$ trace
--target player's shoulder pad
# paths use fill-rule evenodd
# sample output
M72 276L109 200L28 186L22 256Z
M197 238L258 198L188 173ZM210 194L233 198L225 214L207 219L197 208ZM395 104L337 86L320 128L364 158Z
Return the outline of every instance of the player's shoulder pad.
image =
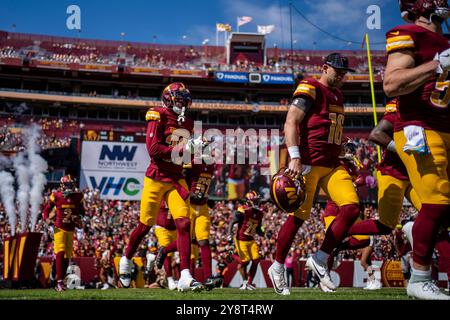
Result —
M52 192L50 195L49 199L51 202L55 202L57 198L57 192Z
M237 208L237 212L242 214L245 213L246 209L245 206L242 205Z
M150 108L147 112L145 117L146 119L146 121L160 121L161 119L161 113L162 113L160 108Z
M394 28L390 30L386 33L386 49L387 53L394 52L400 50L412 50L415 48L415 44L414 40L416 31L413 25L409 26L408 24L404 26L399 26Z
M398 101L397 99L392 99L394 100L390 100L386 105L385 110L386 115L388 113L395 113L397 111L397 107Z
M304 96L306 96L314 100L316 99L317 84L316 80L311 78L310 80L309 78L301 81L297 87L293 95L293 97Z

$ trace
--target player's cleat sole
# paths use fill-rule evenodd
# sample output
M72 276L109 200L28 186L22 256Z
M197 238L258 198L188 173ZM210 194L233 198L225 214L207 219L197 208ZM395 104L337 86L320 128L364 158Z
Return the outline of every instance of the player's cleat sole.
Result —
M407 295L418 299L427 300L450 300L450 296L447 295L441 292L439 288L431 281L426 281L424 282L419 282L409 283L407 287Z
M319 283L319 287L321 291L327 293L331 293L336 292L336 290L332 290L327 287L320 282Z
M180 279L177 286L177 290L180 292L199 292L203 290L204 288L203 284L193 279L189 280L188 279L188 284L187 282Z
M321 265L315 261L313 257L309 257L306 262L306 267L314 273L319 279L321 283L329 289L335 292L336 288L336 287L332 281L330 276L326 267Z
M210 291L215 288L217 287L219 279L213 277L209 277L203 284L205 290Z
M284 277L284 270L280 272L276 271L273 263L269 268L268 271L269 278L270 278L274 289L277 294L284 295L290 295L290 292Z
M251 291L256 290L256 287L253 285L248 283L246 289Z

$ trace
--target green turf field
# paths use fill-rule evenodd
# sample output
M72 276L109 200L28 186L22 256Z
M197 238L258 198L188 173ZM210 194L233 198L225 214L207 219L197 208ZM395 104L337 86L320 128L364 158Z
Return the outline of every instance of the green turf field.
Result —
M196 293L181 293L164 289L122 289L100 290L88 289L90 290L69 290L60 294L52 289L34 289L30 290L20 289L15 290L5 289L0 289L0 300L10 299L19 300L52 299L83 300L409 300L406 294L406 290L399 288L385 288L375 291L367 291L362 289L350 288L339 288L337 292L333 293L323 293L319 289L299 288L291 289L291 296L282 296L278 295L271 289L258 289L255 291L244 291L237 289L226 288L222 289L214 289L213 291Z

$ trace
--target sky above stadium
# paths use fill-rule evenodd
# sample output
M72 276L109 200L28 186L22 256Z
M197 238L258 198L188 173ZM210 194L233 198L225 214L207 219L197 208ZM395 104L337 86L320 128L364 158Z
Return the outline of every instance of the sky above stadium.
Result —
M267 47L274 47L290 48L291 42L289 4L289 0L203 0L189 1L173 0L169 1L153 0L112 0L108 1L78 0L67 1L4 0L0 2L0 30L81 38L131 41L170 44L178 44L201 45L205 39L209 39L209 45L216 44L216 23L228 23L236 32L237 16L252 16L252 21L240 27L240 32L257 32L257 25L275 25L274 31L267 36ZM360 49L362 40L365 33L369 34L374 49L384 49L384 35L391 27L402 23L399 13L398 0L293 0L292 19L293 30L292 35L294 49ZM80 23L81 31L68 29L66 22L70 15L66 12L69 5L77 5L80 9ZM372 20L371 16L376 12L367 13L368 7L372 5L379 6L380 19ZM219 46L224 44L224 34L219 32Z

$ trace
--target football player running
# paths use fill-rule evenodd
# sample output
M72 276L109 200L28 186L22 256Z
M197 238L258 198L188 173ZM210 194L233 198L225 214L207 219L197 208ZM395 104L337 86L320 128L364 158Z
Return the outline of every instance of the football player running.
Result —
M54 223L54 252L56 256L56 278L57 282L55 290L61 292L66 290L63 280L69 265L69 261L73 254L73 234L75 227L81 228L82 224L81 217L85 212L83 194L75 189L75 182L70 175L62 176L59 190L51 194L49 200L45 205L43 211L43 218L50 223ZM51 213L55 207L55 214Z
M165 200L174 219L177 231L177 245L180 256L180 265L181 273L178 285L178 291L199 291L203 289L202 284L194 280L189 270L189 264L191 249L189 199L189 189L182 174L182 161L178 163L171 158L173 154L180 155L185 147L191 151L197 140L189 140L193 127L193 122L184 114L193 102L189 91L182 83L176 82L167 86L162 92L162 107L151 108L146 115L146 120L148 121L146 143L151 160L145 176L140 206L140 219L139 224L132 232L124 256L120 259L119 270L119 279L123 287L129 287L132 263L131 259L135 253L141 241L155 223L160 207L161 200Z
M309 216L317 186L321 187L325 192L339 207L339 214L327 230L325 239L320 250L317 254L307 260L307 265L319 278L323 286L330 290L335 290L335 286L331 280L327 266L327 261L334 248L343 241L349 228L359 216L359 199L352 182L352 178L339 162L339 157L342 147L344 116L343 97L340 88L344 81L346 73L351 70L348 65L348 59L338 53L332 53L326 57L322 70L320 81L311 78L301 81L293 95L293 100L289 108L284 128L286 141L290 157L288 172L294 179L303 174L305 181L306 198L300 208L290 214L278 234L275 262L269 267L269 274L275 290L279 294L286 295L290 294L284 275L284 262L299 228Z
M245 196L246 200L246 204L239 207L235 213L234 220L230 223L228 231L228 240L231 244L233 240L233 228L236 223L238 224L238 229L235 237L234 238L235 247L239 257L239 270L243 279L243 283L240 289L245 290L255 290L256 288L253 283L257 268L260 261L259 249L254 237L257 234L262 237L264 233L262 229L262 220L264 215L263 211L259 208L260 196L256 191L250 191ZM249 272L247 274L247 267L251 260L252 263Z
M199 248L201 256L203 273L205 281L204 285L207 290L213 289L216 285L216 279L212 277L212 265L211 250L209 241L211 222L209 214L209 209L207 204L209 189L215 169L215 164L207 164L203 162L198 164L194 162L189 165L185 166L185 175L187 183L190 188L190 203L191 225L191 235L193 239L195 238ZM198 248L194 248L193 252L198 252ZM196 260L196 255L194 255L194 259Z
M400 0L402 16L411 23L393 28L386 34L387 42L386 46L388 57L383 86L387 97L398 97L398 111L394 128L394 138L395 148L406 169L412 185L422 202L422 206L412 229L413 244L413 258L412 275L407 287L407 295L421 299L438 300L449 300L450 297L442 293L432 281L431 274L431 260L440 227L447 227L450 219L450 188L448 163L450 148L450 110L448 106L450 99L449 80L450 58L450 45L447 38L442 35L442 24L450 16L447 0L424 0L412 1Z

